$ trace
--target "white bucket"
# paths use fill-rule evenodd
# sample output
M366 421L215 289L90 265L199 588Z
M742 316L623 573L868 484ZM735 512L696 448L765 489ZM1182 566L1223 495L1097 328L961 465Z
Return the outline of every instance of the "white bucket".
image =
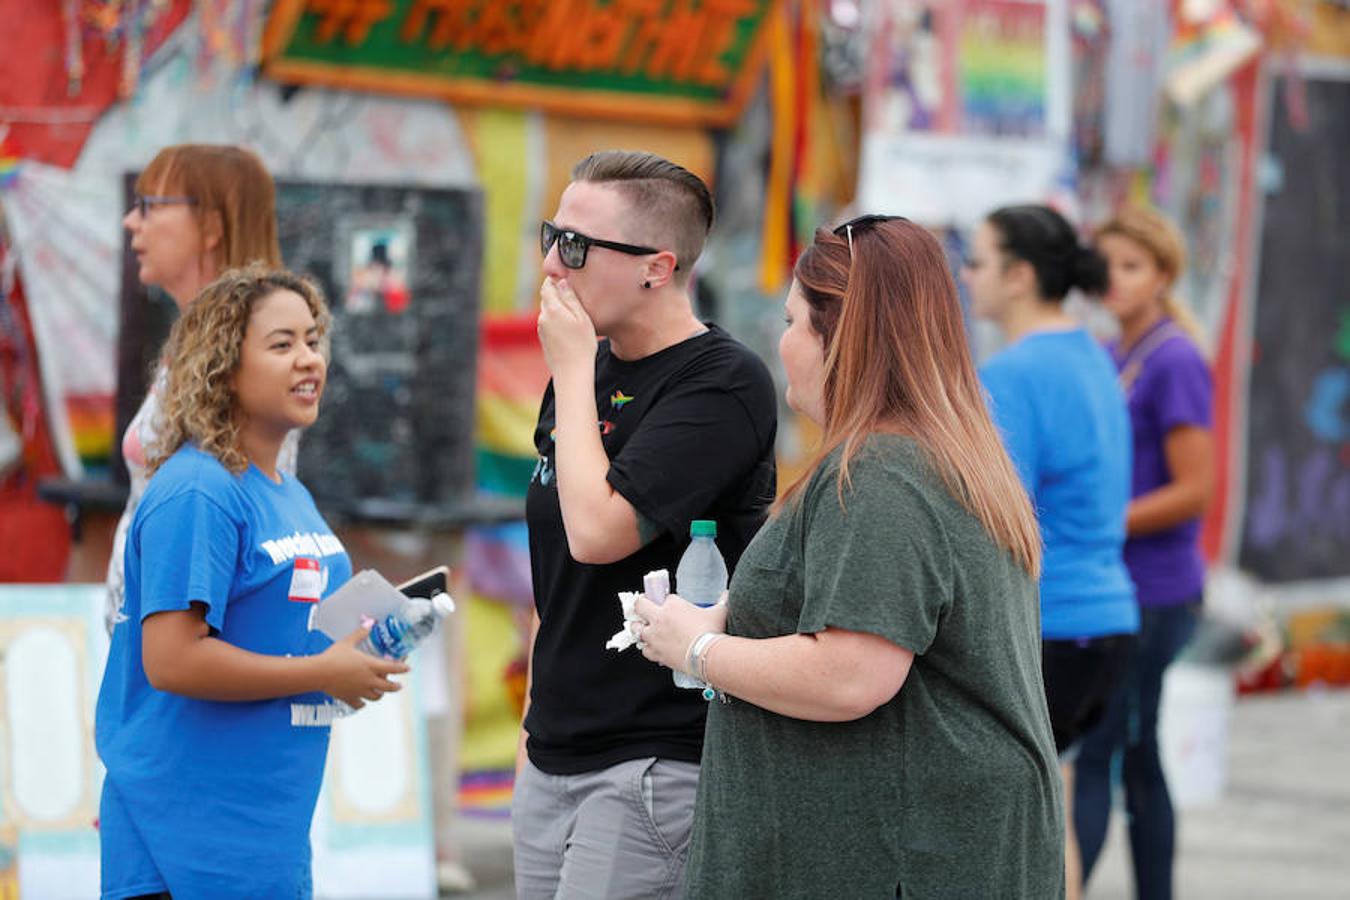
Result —
M1165 672L1159 716L1159 739L1161 759L1173 804L1178 808L1187 808L1217 803L1221 798L1227 781L1230 722L1236 695L1235 679L1232 671L1225 667L1176 662Z

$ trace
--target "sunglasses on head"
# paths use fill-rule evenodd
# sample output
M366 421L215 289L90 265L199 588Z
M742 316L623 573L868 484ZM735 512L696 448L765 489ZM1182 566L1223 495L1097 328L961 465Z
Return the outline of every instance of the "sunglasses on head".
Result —
M135 194L132 199L131 209L138 210L142 218L146 218L151 210L159 206L176 205L196 205L196 198L185 196L167 196L145 195Z
M832 231L835 236L847 236L850 256L853 252L853 235L855 230L862 232L877 224L890 221L909 221L906 217L893 215L865 214L856 217L835 227Z
M634 256L649 255L662 252L655 248L622 243L593 238L575 231L560 228L550 221L541 222L540 239L541 252L545 257L556 242L558 247L559 259L565 267L572 269L580 269L584 267L589 249L594 246L608 249Z

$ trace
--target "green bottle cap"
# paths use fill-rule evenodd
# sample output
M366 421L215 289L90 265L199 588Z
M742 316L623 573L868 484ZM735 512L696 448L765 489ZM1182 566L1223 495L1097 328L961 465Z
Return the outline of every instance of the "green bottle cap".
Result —
M717 528L715 520L692 520L690 527L690 538L703 536L716 538L717 532Z

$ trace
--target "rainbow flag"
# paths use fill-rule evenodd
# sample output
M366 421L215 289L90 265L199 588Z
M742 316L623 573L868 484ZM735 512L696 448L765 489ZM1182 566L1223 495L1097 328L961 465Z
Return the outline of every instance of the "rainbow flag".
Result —
M463 567L471 591L464 606L466 642L465 677L465 724L460 756L462 774L461 807L469 814L503 815L508 812L524 689L525 655L524 641L533 607L527 532L523 522L470 529L465 538ZM501 496L524 497L537 457L532 438L540 401L549 376L537 338L535 313L483 318L477 372L476 452L479 490Z
M459 807L462 813L468 816L495 819L509 818L514 772L513 768L464 773L461 777L459 792Z
M69 424L76 450L84 466L95 469L106 467L110 459L115 432L115 398L110 394L93 395L66 395L66 408Z
M487 492L505 496L524 496L537 456L532 441L540 401L549 376L537 338L535 313L525 315L484 318L481 330L481 344L477 367L477 458L479 488Z
M10 150L6 143L0 142L0 190L7 189L17 183L21 159L16 152Z
M1046 5L1022 0L977 0L965 6L957 60L960 100L961 130L971 134L1006 137L1039 137L1046 132Z

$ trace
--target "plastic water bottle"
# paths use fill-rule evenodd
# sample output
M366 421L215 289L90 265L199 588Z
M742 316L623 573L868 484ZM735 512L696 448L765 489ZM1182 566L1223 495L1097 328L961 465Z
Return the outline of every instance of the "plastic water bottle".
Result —
M707 607L716 604L728 585L728 574L725 562L715 543L717 530L715 520L693 520L690 526L691 542L679 561L676 571L676 590L680 597L698 606ZM702 689L704 685L701 681L679 670L673 672L675 685L682 688Z
M442 592L430 599L410 598L404 600L398 610L381 618L371 625L367 637L357 644L357 649L372 656L401 660L407 657L424 639L435 631L441 620L453 612L455 605L451 597ZM341 708L345 716L357 711L344 702L335 699L334 704Z
M378 620L372 625L366 638L357 645L357 649L374 656L400 660L408 656L420 642L434 631L441 620L454 610L454 602L447 593L440 593L431 599L407 598L397 611Z

